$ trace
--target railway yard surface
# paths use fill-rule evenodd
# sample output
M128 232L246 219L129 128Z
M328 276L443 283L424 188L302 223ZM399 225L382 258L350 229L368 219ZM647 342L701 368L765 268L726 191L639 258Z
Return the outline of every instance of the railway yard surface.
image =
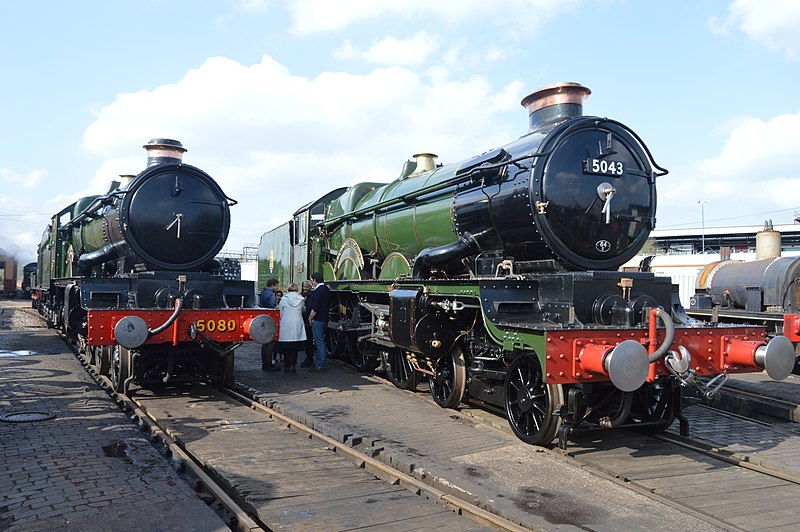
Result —
M731 409L733 414L695 404L685 410L691 426L688 438L678 437L677 422L662 439L628 432L598 432L576 437L564 452L527 446L509 434L505 420L468 404L459 411L439 409L420 385L416 393L395 388L377 377L361 375L345 363L334 361L326 373L261 372L257 345L247 344L236 353L236 387L228 395L201 385L150 391L134 388L135 407L148 414L252 516L259 529L473 530L517 527L536 530L797 530L800 525L800 435L795 422L800 398L798 376L773 384L756 375L735 377L714 406ZM137 419L98 385L58 335L24 310L25 301L1 301L0 306L0 437L0 530L218 530L247 528L220 511L218 498L199 488L197 481L175 465L182 462L140 428ZM455 510L455 499L481 511ZM239 402L236 393L252 398L258 407ZM391 468L394 474L370 465L373 460ZM307 425L322 435L309 435L302 429ZM347 448L365 458L349 456Z

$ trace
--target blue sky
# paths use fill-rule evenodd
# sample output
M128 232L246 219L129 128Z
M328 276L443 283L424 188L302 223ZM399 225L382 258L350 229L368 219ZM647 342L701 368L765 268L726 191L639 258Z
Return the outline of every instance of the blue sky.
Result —
M657 2L637 0L161 0L116 1L0 0L0 125L0 248L30 261L50 215L82 196L102 193L118 174L139 173L145 165L144 143L155 136L179 139L188 150L184 159L215 177L229 197L236 199L227 251L235 252L290 216L298 207L334 188L362 181L391 181L412 153L437 152L442 163L457 162L509 142L527 131L527 116L519 100L539 87L561 81L577 81L594 91L584 105L584 114L612 117L629 125L644 139L659 164L671 171L659 181L658 229L699 227L699 200L711 200L704 208L706 227L792 221L800 200L800 85L800 3L792 0L720 0Z

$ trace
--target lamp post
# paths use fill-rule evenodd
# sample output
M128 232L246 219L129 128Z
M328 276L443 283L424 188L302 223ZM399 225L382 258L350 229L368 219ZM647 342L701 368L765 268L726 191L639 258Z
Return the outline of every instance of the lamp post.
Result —
M712 202L709 200L699 200L694 203L701 205L701 254L705 254L705 247L704 226L704 209L705 205Z

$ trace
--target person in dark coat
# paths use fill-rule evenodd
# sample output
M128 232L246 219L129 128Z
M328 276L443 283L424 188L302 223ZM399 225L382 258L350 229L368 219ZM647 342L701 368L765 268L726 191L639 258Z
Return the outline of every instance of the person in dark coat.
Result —
M310 322L309 324L308 317L310 312L309 303L309 298L312 292L312 282L307 280L302 282L302 291L299 293L305 298L305 304L303 313L303 317L306 334L306 344L304 348L305 356L305 360L299 365L302 367L311 367L314 363L314 351L315 347Z
M310 371L325 371L325 364L327 355L327 351L325 343L325 333L329 319L329 311L331 296L330 289L324 284L322 273L316 272L312 274L311 279L313 290L309 299L309 320L316 349L316 366L311 366Z
M259 306L266 308L277 308L275 293L279 282L274 278L269 278L265 286L259 295ZM261 345L261 351L262 371L275 371L280 369L273 359L275 348L275 340Z

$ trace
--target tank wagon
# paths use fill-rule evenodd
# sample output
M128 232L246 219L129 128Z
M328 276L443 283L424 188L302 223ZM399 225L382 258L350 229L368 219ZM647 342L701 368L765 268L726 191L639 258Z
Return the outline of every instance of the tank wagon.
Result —
M731 260L714 261L701 270L696 281L695 293L687 313L696 319L713 322L760 324L766 327L769 336L783 335L793 343L796 349L800 341L800 257L781 257L781 234L773 229L771 221L767 221L763 230L756 234L756 260L749 261ZM793 373L800 374L800 364L796 364Z
M257 308L253 282L226 279L223 262L215 258L227 239L230 222L230 207L235 204L206 172L181 162L185 150L178 140L154 139L144 146L148 153L147 168L136 176L122 176L102 195L83 197L52 216L40 242L33 294L35 305L52 326L59 328L83 349L99 372L110 377L116 391L127 393L130 383L168 382L177 378L204 379L222 386L232 381L235 349L244 341L268 342L276 335L276 312Z
M649 273L616 271L641 249L655 225L657 179L666 174L634 131L618 121L583 114L583 101L591 92L577 83L561 83L538 90L521 101L529 114L529 130L519 139L463 162L442 166L433 154L419 154L405 164L399 178L389 183L363 183L334 191L298 210L288 223L263 235L259 260L283 269L290 280L298 281L314 270L322 272L336 299L329 328L332 349L344 344L367 360L382 362L392 383L412 389L420 378L428 378L433 399L443 407L454 407L466 398L504 412L516 436L530 444L549 444L557 436L562 447L576 430L633 426L658 432L680 417L683 432L688 428L681 414L681 387L692 386L709 395L715 394L722 378L705 385L698 377L767 370L774 379L786 378L795 360L792 346L783 335L767 340L765 327L691 323L674 295L670 279Z

